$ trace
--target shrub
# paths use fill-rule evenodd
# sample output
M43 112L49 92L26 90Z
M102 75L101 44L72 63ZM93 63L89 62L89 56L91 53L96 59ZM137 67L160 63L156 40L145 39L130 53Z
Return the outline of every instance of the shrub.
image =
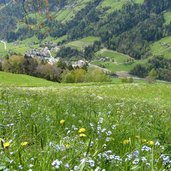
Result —
M99 69L95 68L97 69L89 69L88 71L81 69L76 69L71 71L67 71L62 74L62 82L68 83L72 83L87 82L107 82L111 81L110 77L105 74L104 72Z
M38 65L37 69L36 70L36 76L47 79L48 80L60 82L60 78L62 71L61 69L55 67L55 66L49 64L41 65L42 64Z
M3 63L2 68L4 71L13 73L22 74L24 73L24 58L23 56L19 56L13 55L15 56L11 56L8 60L7 58Z

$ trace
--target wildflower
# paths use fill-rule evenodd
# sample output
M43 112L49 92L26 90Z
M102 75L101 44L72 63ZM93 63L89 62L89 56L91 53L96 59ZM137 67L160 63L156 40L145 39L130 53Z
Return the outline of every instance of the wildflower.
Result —
M81 137L86 137L86 134L82 133L78 136L80 137L83 138Z
M144 157L145 156L141 157L142 162L146 162L148 160Z
M170 157L163 154L159 157L162 158L164 166L165 165L171 163Z
M10 160L9 162L11 165L14 161L15 160Z
M4 171L9 171L9 169L7 168L5 168Z
M4 149L9 147L10 145L10 143L9 142L5 142L3 145Z
M151 148L147 146L143 146L141 150L144 151L151 151Z
M148 145L153 146L155 144L154 141L148 141Z
M74 171L78 171L79 170L79 166L74 166Z
M78 132L81 133L85 133L86 131L86 129L84 128L80 128Z
M67 149L71 146L69 144L65 144L66 149Z
M90 167L94 167L95 165L95 164L94 160L88 160L88 163Z
M56 168L56 169L60 169L59 168L62 163L62 161L60 161L57 159L52 162L52 166Z
M101 116L101 118L99 118L99 122L97 123L102 124L104 120Z
M34 165L33 164L29 164L29 168L32 168Z
M22 141L21 146L23 146L23 147L28 145L28 142L23 142Z
M32 169L27 170L30 171L32 171Z
M108 142L112 139L109 137L108 137L104 140L107 142Z
M17 167L21 170L24 168L22 167L24 166L20 165Z
M124 145L126 145L130 143L130 140L129 139L125 139L123 142Z
M158 141L156 141L155 145L158 146L160 146L160 142Z
M98 166L94 171L100 171L102 169Z
M112 127L110 128L115 129L116 127L116 125L112 125Z
M108 136L112 135L112 131L109 131L106 133L107 135Z
M137 157L132 163L132 164L137 165L139 163L139 159Z
M139 151L137 150L133 152L133 156L136 157L138 157L139 153Z
M128 159L128 161L132 160L132 154L128 154L127 157L126 162Z
M63 166L67 169L69 169L69 164L67 163Z
M66 120L61 119L63 120L60 120L60 124L63 125L64 125L65 121Z

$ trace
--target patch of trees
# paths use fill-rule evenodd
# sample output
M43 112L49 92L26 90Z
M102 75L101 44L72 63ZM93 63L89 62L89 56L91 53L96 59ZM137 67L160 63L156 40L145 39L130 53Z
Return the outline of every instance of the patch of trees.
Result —
M82 82L103 82L110 81L110 78L102 71L98 69L87 69L87 65L80 68L78 67L74 69L71 64L67 64L64 60L61 59L57 62L53 64L50 64L45 61L38 60L37 58L24 57L22 56L14 55L0 62L0 72L2 69L2 71L14 73L19 74L25 74L42 78L52 81L59 82L64 82L68 83L75 82L75 83Z
M70 58L74 57L78 58L83 57L87 60L91 60L94 56L94 53L100 50L101 48L101 42L99 41L95 41L93 44L86 47L85 48L83 51L73 48L69 47L65 47L65 46L60 49L57 54L58 57L66 58Z
M153 57L152 59L148 60L148 62L144 64L137 64L130 72L130 73L139 77L145 78L146 77L151 76L151 75L157 79L168 81L171 81L171 59L167 59L161 56L156 56L158 57Z
M45 62L45 63L33 58L29 58L21 56L20 56L14 55L16 56L12 56L7 59L3 61L2 62L2 71L14 73L21 74L25 74L42 78L53 81L55 81L59 82L60 80L60 76L62 72L62 69L59 68L54 65L51 65Z
M89 82L109 82L111 81L110 77L106 75L103 71L97 68L94 68L86 70L82 69L78 69L64 72L62 75L62 82L67 83L72 83Z

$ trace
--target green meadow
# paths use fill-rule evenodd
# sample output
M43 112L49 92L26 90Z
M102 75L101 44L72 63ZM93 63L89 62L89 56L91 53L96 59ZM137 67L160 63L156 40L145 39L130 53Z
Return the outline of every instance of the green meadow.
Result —
M68 43L64 46L70 47L77 48L75 49L82 50L86 47L93 44L94 41L98 41L100 39L97 37L96 37L91 36L87 37L74 41Z
M42 79L30 76L29 75L17 74L2 72L0 72L0 86L3 87L9 86L16 87L16 86L21 87L40 87L53 86L59 83L56 83Z
M161 39L161 40L154 42L151 46L151 51L153 55L162 55L167 58L171 58L171 37L169 36L167 37Z
M171 170L171 143L171 88L170 84L157 83L153 84L138 83L126 84L100 83L78 84L55 84L35 78L34 80L25 76L20 77L16 75L11 80L9 75L2 77L0 72L0 79L1 83L0 92L0 138L1 142L0 149L0 170L43 170L41 171L52 170L77 170L79 171L88 170L92 171L101 170L111 171L116 170L126 171L131 170L143 171L166 170ZM24 81L28 84L24 88ZM7 84L6 80L9 76L9 81ZM12 87L9 85L14 85L14 82L18 83Z

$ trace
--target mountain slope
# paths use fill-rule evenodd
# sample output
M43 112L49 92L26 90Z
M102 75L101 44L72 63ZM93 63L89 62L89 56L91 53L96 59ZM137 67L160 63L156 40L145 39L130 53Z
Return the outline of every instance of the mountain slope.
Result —
M61 44L66 42L68 43L74 40L78 40L85 37L92 36L99 37L99 40L104 47L129 55L138 60L151 55L150 48L150 44L166 36L171 35L170 13L169 9L171 6L171 1L167 0L161 0L157 1L153 0L122 0L118 1L104 0L80 0L70 1L72 0L59 1L49 0L47 5L44 0L43 0L41 1L32 3L28 4L24 4L20 1L13 1L0 10L1 15L0 30L1 28L0 39L4 38L8 41L22 40L32 36L36 36L41 41L48 38L49 36L55 39L65 36L67 37ZM39 2L43 2L41 7Z

